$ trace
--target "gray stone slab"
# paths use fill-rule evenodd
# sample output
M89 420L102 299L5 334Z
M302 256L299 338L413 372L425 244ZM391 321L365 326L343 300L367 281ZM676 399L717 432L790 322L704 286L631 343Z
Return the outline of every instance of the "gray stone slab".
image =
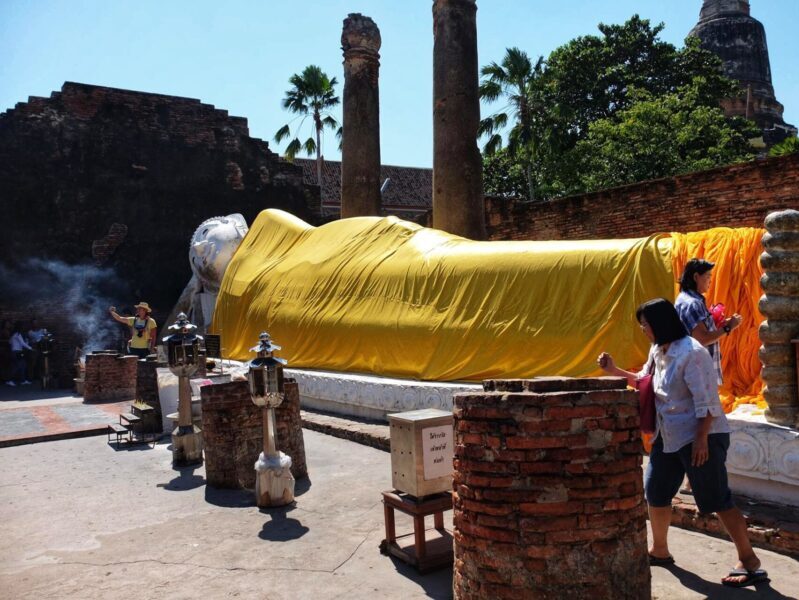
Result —
M47 431L31 410L21 409L3 411L0 417L0 437L18 436L30 433L41 433Z
M81 404L54 406L50 409L73 427L84 427L94 425L101 425L107 423L116 422L118 418L97 407Z

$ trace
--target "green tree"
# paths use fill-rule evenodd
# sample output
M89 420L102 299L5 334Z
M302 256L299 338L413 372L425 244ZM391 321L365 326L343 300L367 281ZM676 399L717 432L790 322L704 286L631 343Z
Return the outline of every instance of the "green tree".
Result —
M310 65L305 68L301 75L295 74L288 80L292 87L287 91L282 103L283 108L296 115L300 122L295 129L295 137L289 143L283 153L290 162L303 149L309 157L316 153L317 171L317 183L321 185L321 178L323 162L322 151L322 135L325 128L335 129L340 138L340 125L329 111L341 102L335 92L336 78L330 78L318 66ZM309 116L312 121L316 137L308 137L305 142L301 142L298 133ZM274 136L275 142L279 143L291 137L290 123L280 128Z
M771 157L785 156L796 153L799 153L799 138L795 137L789 137L777 144L775 144L769 151L767 156Z
M530 81L526 97L534 99L538 111L535 119L537 144L532 162L522 155L513 158L536 175L538 196L549 197L584 192L589 182L612 179L601 174L594 178L584 171L589 166L597 167L599 163L588 159L589 150L597 146L599 133L617 123L616 117L624 112L625 118L650 116L661 128L670 123L675 126L680 123L679 119L658 120L649 114L655 108L650 104L640 113L627 113L637 102L649 102L671 95L690 103L680 115L691 114L700 107L716 109L721 98L737 93L737 84L723 75L719 58L700 47L698 38L688 38L680 49L660 39L663 24L652 26L649 21L635 15L621 25L598 24L599 35L581 36L554 50ZM716 165L723 155L737 161L741 154L724 152L710 146L707 150ZM577 146L588 137L593 125L602 121L591 145ZM714 144L714 138L697 132L694 142ZM742 124L727 120L733 130L743 132ZM679 138L676 130L664 139ZM666 176L674 173L663 171L657 176ZM683 127L699 123L690 120ZM648 172L645 167L633 172ZM702 147L694 150L701 155Z
M515 160L509 157L507 148L502 148L483 156L483 187L485 195L492 196L524 198L529 192L528 176L525 172L525 166L519 160Z
M485 156L490 157L502 148L503 140L500 132L513 122L508 134L507 157L517 159L524 172L527 188L525 195L529 201L534 201L536 197L534 167L541 142L543 123L543 112L536 86L536 82L543 72L543 56L534 65L529 56L517 47L507 48L501 64L493 62L483 67L481 71L483 79L478 90L482 99L492 103L501 99L507 103L498 111L480 122L478 137L488 137L483 149Z
M727 119L718 105L708 106L699 99L702 93L702 82L695 82L672 93L657 96L647 91L630 90L630 96L633 100L628 107L607 118L597 120L589 124L587 136L578 142L572 155L580 172L580 187L587 191L622 185L634 182L696 171L751 159L755 152L748 140L759 132L752 123L743 119Z

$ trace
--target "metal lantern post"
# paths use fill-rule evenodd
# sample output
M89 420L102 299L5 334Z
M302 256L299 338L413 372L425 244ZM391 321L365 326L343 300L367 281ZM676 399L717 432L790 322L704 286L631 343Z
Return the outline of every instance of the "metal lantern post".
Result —
M52 351L54 340L53 336L45 328L44 334L38 344L38 350L39 350L42 362L41 367L42 389L47 389L51 387L51 379L49 358Z
M277 449L276 423L275 410L284 400L283 375L283 367L287 362L283 359L274 357L273 352L281 348L273 343L268 333L262 332L259 337L259 344L249 350L258 354L249 364L248 380L253 403L263 409L263 451L255 464L256 476L256 502L259 507L269 507L286 505L294 501L294 490L295 480L291 473L291 458Z
M167 328L172 334L162 339L166 348L169 370L178 377L178 425L172 433L173 465L179 467L202 463L202 434L200 428L193 424L191 408L191 390L188 378L199 368L201 336L196 334L197 327L190 323L185 313L180 313L175 323Z

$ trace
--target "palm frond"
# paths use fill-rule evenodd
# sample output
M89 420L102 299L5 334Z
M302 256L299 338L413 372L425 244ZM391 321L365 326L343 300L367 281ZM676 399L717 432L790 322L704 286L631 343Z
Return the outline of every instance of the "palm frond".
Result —
M317 148L316 143L312 137L309 137L302 146L308 156L311 156L316 153Z
M292 162L296 156L302 148L302 144L298 138L295 138L289 143L284 152L286 159Z
M288 124L286 124L277 131L274 137L274 142L279 143L284 139L288 138L290 135L290 129Z

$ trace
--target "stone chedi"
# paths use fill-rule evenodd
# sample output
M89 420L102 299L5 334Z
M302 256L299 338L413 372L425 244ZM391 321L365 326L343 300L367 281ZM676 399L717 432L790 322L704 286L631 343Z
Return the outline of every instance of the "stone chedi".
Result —
M344 21L341 39L344 61L343 124L341 176L341 218L379 215L381 206L380 179L380 168L379 91L378 85L379 67L380 32L373 20L358 13L352 13Z
M741 116L754 120L762 130L765 143L771 145L797 133L796 127L783 121L783 106L776 99L773 87L766 36L762 23L750 16L750 4L748 0L704 0L698 23L688 35L700 38L702 47L716 54L722 59L724 71L727 76L738 81L743 93L737 97L725 99L722 104L727 116Z
M433 78L433 129L434 135L433 174L433 227L475 240L484 240L486 235L482 183L482 160L477 144L477 133L480 114L478 84L476 13L477 9L475 0L435 0L433 4L434 37Z

